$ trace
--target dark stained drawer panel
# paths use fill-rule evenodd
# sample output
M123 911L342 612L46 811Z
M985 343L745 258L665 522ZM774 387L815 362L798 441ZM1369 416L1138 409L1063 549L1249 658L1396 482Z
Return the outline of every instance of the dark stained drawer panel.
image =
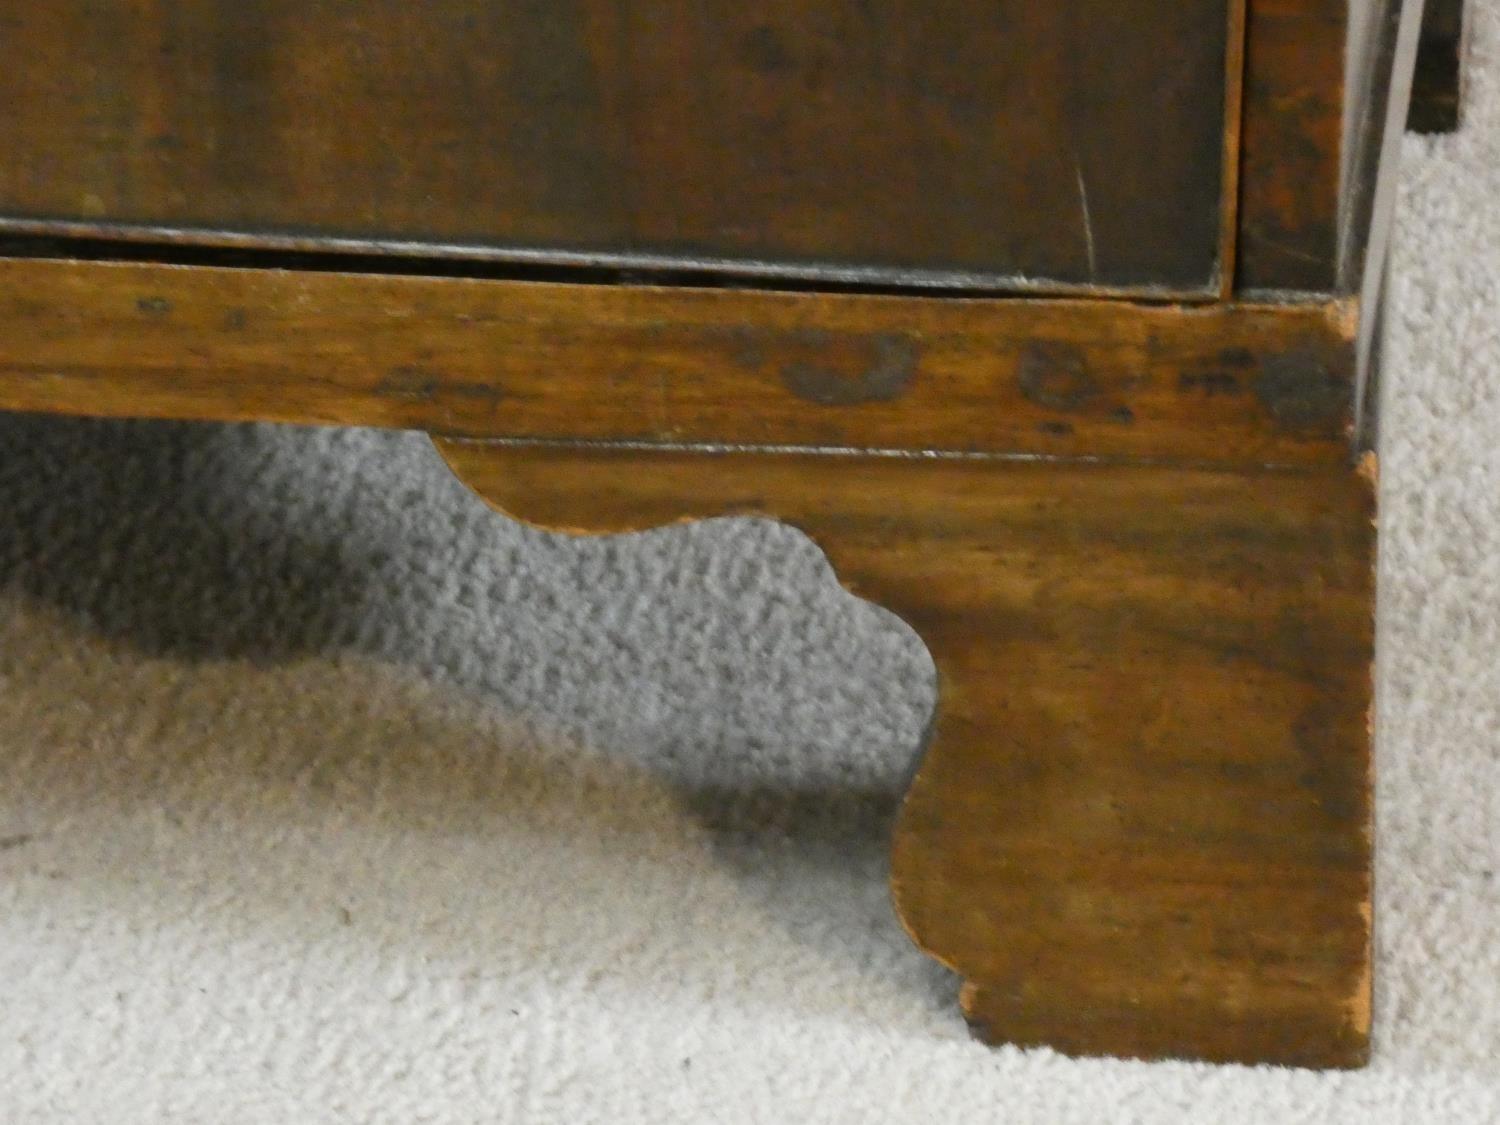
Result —
M333 245L373 243L376 250L536 261L688 266L784 276L1047 289L1092 285L1143 293L1206 294L1215 288L1219 257L1229 0L269 0L0 0L0 225L12 229Z

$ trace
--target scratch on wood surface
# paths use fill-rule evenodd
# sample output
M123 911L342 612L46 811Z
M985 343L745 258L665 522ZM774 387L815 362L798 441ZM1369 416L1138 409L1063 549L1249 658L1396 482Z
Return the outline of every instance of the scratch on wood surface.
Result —
M1097 265L1095 239L1087 186L1080 158L1075 152L1074 159L1086 247L1090 281L1097 280Z
M1301 249L1297 247L1265 236L1257 232L1258 240L1262 246L1266 247L1276 252L1293 258L1320 266L1324 264L1324 258L1316 254Z

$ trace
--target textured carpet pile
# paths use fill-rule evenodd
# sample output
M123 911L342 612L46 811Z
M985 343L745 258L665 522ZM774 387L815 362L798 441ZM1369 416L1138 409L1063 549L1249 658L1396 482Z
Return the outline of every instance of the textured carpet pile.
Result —
M1456 138L1408 141L1385 388L1376 1056L1369 1071L1349 1074L1070 1059L971 1044L954 1007L955 983L911 949L887 905L884 850L889 819L933 700L932 666L913 634L890 616L843 593L808 540L770 522L726 521L618 539L579 542L529 531L493 515L456 485L424 439L410 434L0 418L0 1121L27 1122L1039 1122L1497 1122L1500 1104L1500 1L1477 7L1468 120Z

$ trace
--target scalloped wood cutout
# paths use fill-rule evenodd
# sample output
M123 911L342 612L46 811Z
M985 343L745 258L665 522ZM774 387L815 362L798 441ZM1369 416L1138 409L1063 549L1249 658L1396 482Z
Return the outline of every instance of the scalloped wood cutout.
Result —
M620 532L727 514L772 515L810 533L851 591L899 614L924 638L939 670L936 726L905 800L893 840L893 896L914 941L964 977L963 1009L981 1038L1075 1052L1352 1067L1366 1059L1369 1025L1371 807L1367 715L1371 700L1373 504L1369 479L1349 468L1224 471L969 459L660 451L438 440L438 447L461 479L504 512L542 527L580 533Z

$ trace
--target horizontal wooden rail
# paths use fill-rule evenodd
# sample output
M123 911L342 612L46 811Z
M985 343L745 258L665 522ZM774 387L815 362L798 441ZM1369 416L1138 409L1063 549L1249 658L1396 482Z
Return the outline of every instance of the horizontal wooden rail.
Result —
M392 426L456 436L547 440L822 447L1274 465L1338 462L1349 458L1354 307L1348 303L1195 307L1061 300L974 299L566 284L30 259L0 259L0 409L100 415Z

